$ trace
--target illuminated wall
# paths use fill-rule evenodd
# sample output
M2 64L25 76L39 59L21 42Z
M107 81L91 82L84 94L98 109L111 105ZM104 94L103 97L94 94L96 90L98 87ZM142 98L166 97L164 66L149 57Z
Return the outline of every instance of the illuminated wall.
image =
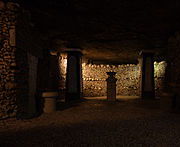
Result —
M87 64L83 63L82 65L83 81L83 90L84 96L105 96L106 94L106 82L107 76L106 72L113 71L117 72L116 76L117 80L117 95L127 95L136 96L140 95L140 88L139 84L140 80L140 66L135 64L117 65L109 65L103 64L99 65L91 64ZM166 63L164 62L158 62L160 63L155 62L154 64L155 70L154 75L155 79L155 83L156 95L159 96L162 90L165 72ZM67 60L65 55L64 55L60 57L60 66L61 80L61 84L60 88L65 89L66 68Z
M139 91L137 87L138 87L139 83L139 77L140 73L139 66L135 65L116 65L118 66L112 65L95 65L87 64L89 65L83 64L83 80L84 96L102 96L106 95L106 82L107 76L106 72L113 71L117 72L116 77L118 79L117 82L117 95L139 95Z
M59 86L60 89L65 89L66 74L67 60L67 55L65 54L61 54L59 57L59 66L60 72L59 70L60 75L60 79Z
M165 72L167 65L168 64L164 61L160 62L154 62L154 71L155 69L154 74L155 84L156 96L157 96L161 95L163 88L164 84Z

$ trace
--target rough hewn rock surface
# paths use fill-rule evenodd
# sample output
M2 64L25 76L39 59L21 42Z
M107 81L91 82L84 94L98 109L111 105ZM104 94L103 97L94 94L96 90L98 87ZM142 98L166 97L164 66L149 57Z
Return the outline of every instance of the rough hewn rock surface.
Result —
M130 0L112 0L114 1L106 0L60 0L62 1L54 0L29 0L23 1L21 0L22 3L27 3L27 6L34 10L32 14L34 22L40 31L43 32L44 37L49 41L49 39L53 39L57 48L60 49L61 42L62 40L75 41L80 41L79 45L83 48L84 54L87 58L94 60L100 60L121 63L133 63L137 60L139 51L143 49L151 49L158 52L162 56L166 51L167 40L172 32L179 29L180 21L180 2L177 0L170 1L158 0L138 0L134 1Z

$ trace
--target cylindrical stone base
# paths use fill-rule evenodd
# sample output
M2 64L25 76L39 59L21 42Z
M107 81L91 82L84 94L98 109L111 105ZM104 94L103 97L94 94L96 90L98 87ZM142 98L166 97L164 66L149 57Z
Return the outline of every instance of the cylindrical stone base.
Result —
M58 96L58 92L44 92L42 95L42 96L44 99L44 110L43 108L44 113L49 113L57 111L56 110L56 100Z
M116 83L107 83L107 100L110 101L116 101Z

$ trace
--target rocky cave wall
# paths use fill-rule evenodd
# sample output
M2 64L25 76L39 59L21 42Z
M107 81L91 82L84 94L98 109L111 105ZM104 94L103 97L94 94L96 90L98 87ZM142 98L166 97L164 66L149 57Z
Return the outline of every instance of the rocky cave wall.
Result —
M113 71L117 72L116 76L117 80L117 95L127 95L136 96L140 95L140 68L139 64L133 64L115 65L111 65L103 64L99 65L95 64L88 64L84 63L82 64L83 84L83 95L88 97L89 96L106 96L106 80L108 76L107 76L106 72ZM154 62L154 65L155 71L154 73L156 96L162 95L161 94L163 88L166 65L166 62L162 61L164 62ZM60 68L61 79L60 83L60 89L65 89L66 69L67 60L65 56L60 56L59 60Z

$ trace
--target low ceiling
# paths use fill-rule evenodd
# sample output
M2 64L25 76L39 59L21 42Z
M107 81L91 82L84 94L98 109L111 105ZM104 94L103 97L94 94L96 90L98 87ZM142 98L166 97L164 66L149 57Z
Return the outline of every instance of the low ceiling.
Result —
M168 38L180 29L180 2L177 0L171 0L167 1L163 0L42 0L37 1L31 0L24 2L18 1L31 10L32 20L36 28L43 36L44 40L51 41L56 49L61 49L63 40L74 43L82 48L85 56L95 61L103 61L115 63L122 63L127 62L131 63L137 61L139 51L143 49L151 49L156 51L158 55L162 56L165 54Z

